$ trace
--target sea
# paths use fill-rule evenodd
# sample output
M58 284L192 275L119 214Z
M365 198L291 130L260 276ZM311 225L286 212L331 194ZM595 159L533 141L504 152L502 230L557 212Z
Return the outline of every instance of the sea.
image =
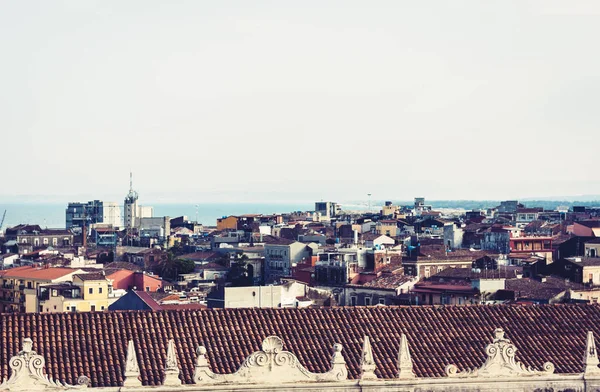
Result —
M150 204L154 209L154 216L166 216L173 217L186 216L191 220L196 220L205 225L210 226L216 225L216 220L224 216L247 214L266 214L314 210L314 203L207 203L203 204ZM68 203L0 203L0 222L5 210L6 214L2 229L20 224L37 224L44 228L65 228L65 214Z
M173 217L186 216L190 220L195 220L207 226L214 226L218 218L231 215L283 213L297 211L314 211L314 202L295 202L229 203L172 204L160 203L156 204L148 203L143 205L154 207L154 216L166 216ZM0 201L0 222L5 210L6 216L1 229L22 224L37 224L44 228L64 228L67 203L36 203L32 202L24 203L4 203ZM455 200L442 200L438 201L431 201L433 208L441 211L448 210L461 210L482 209L497 206L500 201L486 200L481 201ZM558 206L565 206L570 207L577 205L600 208L600 201L583 201L579 202L565 201L534 200L525 202L526 206L539 206L552 211ZM341 202L342 209L349 211L368 211L368 205L363 201L353 201L345 203ZM373 201L372 206L372 211L378 211L384 201ZM396 205L410 205L410 201L404 202L395 202ZM121 214L123 217L123 210L121 205Z

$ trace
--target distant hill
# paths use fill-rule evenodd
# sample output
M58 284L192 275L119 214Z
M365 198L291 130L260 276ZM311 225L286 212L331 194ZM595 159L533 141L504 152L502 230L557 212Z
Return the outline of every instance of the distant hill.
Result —
M580 201L571 196L572 200L557 198L542 198L520 199L518 201L528 207L541 207L547 210L553 210L558 206L566 206L570 207L574 206L600 207L600 196L586 196L590 200L584 200L582 195ZM426 200L426 204L431 205L435 208L458 208L467 210L478 209L484 209L496 207L501 204L499 200ZM396 205L407 206L411 206L415 203L412 201L399 201L393 203ZM378 210L384 203L384 201L374 201L372 204L374 210Z

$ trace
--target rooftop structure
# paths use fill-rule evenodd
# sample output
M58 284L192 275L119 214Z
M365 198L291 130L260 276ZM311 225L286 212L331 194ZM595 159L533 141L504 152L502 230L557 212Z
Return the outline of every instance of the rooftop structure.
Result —
M321 390L333 388L343 391L412 390L416 387L425 390L441 391L459 387L463 391L510 389L514 391L529 391L539 388L594 390L600 386L600 371L594 336L600 333L600 306L559 305L555 306L390 307L307 309L240 309L82 313L0 315L0 328L4 331L0 339L0 379L7 380L0 385L0 390L30 390L26 386L57 390L66 389L71 385L88 385L94 388L127 386L135 391L154 386L156 391L179 390L197 391L217 388L222 391L248 390ZM20 361L31 361L32 366L16 366Z

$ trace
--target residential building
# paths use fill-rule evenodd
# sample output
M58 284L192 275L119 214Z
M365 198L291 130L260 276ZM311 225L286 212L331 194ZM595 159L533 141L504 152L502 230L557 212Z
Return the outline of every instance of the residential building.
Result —
M544 210L541 208L517 208L515 221L518 228L523 228L527 225L533 221L537 220L539 215Z
M10 313L21 312L38 312L39 308L38 303L38 289L41 285L50 283L69 282L73 280L73 275L84 272L78 269L50 267L34 265L35 266L22 266L0 271L0 312L6 312Z
M586 220L582 221L578 221L573 223L572 233L577 236L582 237L600 237L600 220Z
M516 212L520 205L518 201L514 200L511 200L507 201L502 201L498 207L496 209L498 213L516 213Z
M460 250L456 250L447 252L442 246L422 247L419 251L418 255L414 257L405 258L402 262L405 274L415 276L422 278L427 278L441 272L447 268L471 268L472 262L488 253L482 251Z
M44 285L38 286L38 313L65 312L88 312L108 310L109 304L109 298L112 288L104 273L98 272L99 273L77 274L73 275L73 281L68 283Z
M91 228L91 241L98 247L116 248L118 241L118 230L113 226L107 226L103 224L94 224Z
M341 206L334 202L326 202L320 201L322 202L315 202L315 212L320 218L320 220L326 220L324 221L330 220L335 217L339 214L341 210Z
M426 205L425 202L425 198L421 197L416 197L414 200L413 216L420 216L432 210L432 206L430 205Z
M600 257L600 238L598 238L585 242L585 256L593 258L594 257Z
M411 276L404 275L401 270L391 272L384 272L363 274L357 279L341 288L333 288L332 292L337 303L342 306L364 306L387 305L396 305L402 303L401 297L406 297L418 279ZM373 278L364 280L360 278L366 276L370 276Z
M117 228L122 227L121 212L120 206L115 202L106 202L98 200L83 202L70 202L67 207L65 212L66 220L66 229L78 228L80 231L84 226L88 227L92 224L98 223L102 223L109 227Z
M600 257L570 257L558 260L553 263L552 270L554 273L577 283L587 284L593 286L600 286Z
M543 256L550 262L552 261L552 251L553 253L552 243L553 237L532 237L529 236L525 237L516 237L510 238L509 242L510 254L531 254Z
M170 217L166 216L162 217L151 217L141 216L138 220L138 226L137 226L140 238L154 238L163 241L170 235L171 231L171 221Z
M55 229L43 229L38 225L27 225L23 224L11 228L7 228L5 234L6 241L15 240L17 244L26 245L30 245L34 248L39 247L46 247L51 246L55 247L60 246L71 246L73 243L73 235L69 230Z
M316 304L319 305L331 306L331 294L327 291L309 287L306 283L293 280L287 280L279 285L240 287L224 287L224 299L220 301L215 297L209 298L209 307L240 308L299 308L308 307Z
M463 240L464 230L460 227L454 222L448 222L444 225L443 229L444 243L449 250L452 250L462 248Z
M11 268L19 258L19 255L15 253L3 253L5 254L0 254L0 270Z
M161 293L131 290L111 304L108 309L111 311L155 311L153 312L168 310L189 310L193 311L206 309L205 305L199 303L198 299L187 298L184 300L179 300L179 295L175 296L178 301L164 301L172 297L166 293Z
M163 287L165 282L158 276L144 271L134 271L127 269L106 269L106 278L111 282L112 290L134 290L150 292L155 292L160 291Z
M382 234L364 233L361 238L366 248L371 248L384 249L391 248L395 246L395 240L389 236Z
M265 244L264 249L265 260L264 264L265 272L265 282L272 282L277 280L282 277L287 277L291 276L291 268L293 263L299 263L303 260L310 259L311 256L317 252L318 244L306 244L296 241L280 239L277 243L273 243Z
M501 226L495 225L483 232L483 238L481 242L481 249L495 253L506 254L510 253L510 231Z
M396 220L381 220L376 223L375 233L380 235L384 235L390 237L394 237L398 235L398 226Z

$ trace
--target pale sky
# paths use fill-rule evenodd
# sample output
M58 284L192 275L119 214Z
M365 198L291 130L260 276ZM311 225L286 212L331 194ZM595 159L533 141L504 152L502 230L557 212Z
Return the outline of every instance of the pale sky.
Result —
M599 146L600 142L600 1L505 1L347 1L196 1L43 1L0 1L0 148L3 166L0 199L18 201L22 195L73 200L96 198L119 201L127 194L130 168L141 200L159 202L337 200L365 199L368 192L376 199L408 200L417 195L433 199L500 199L539 196L600 194Z

